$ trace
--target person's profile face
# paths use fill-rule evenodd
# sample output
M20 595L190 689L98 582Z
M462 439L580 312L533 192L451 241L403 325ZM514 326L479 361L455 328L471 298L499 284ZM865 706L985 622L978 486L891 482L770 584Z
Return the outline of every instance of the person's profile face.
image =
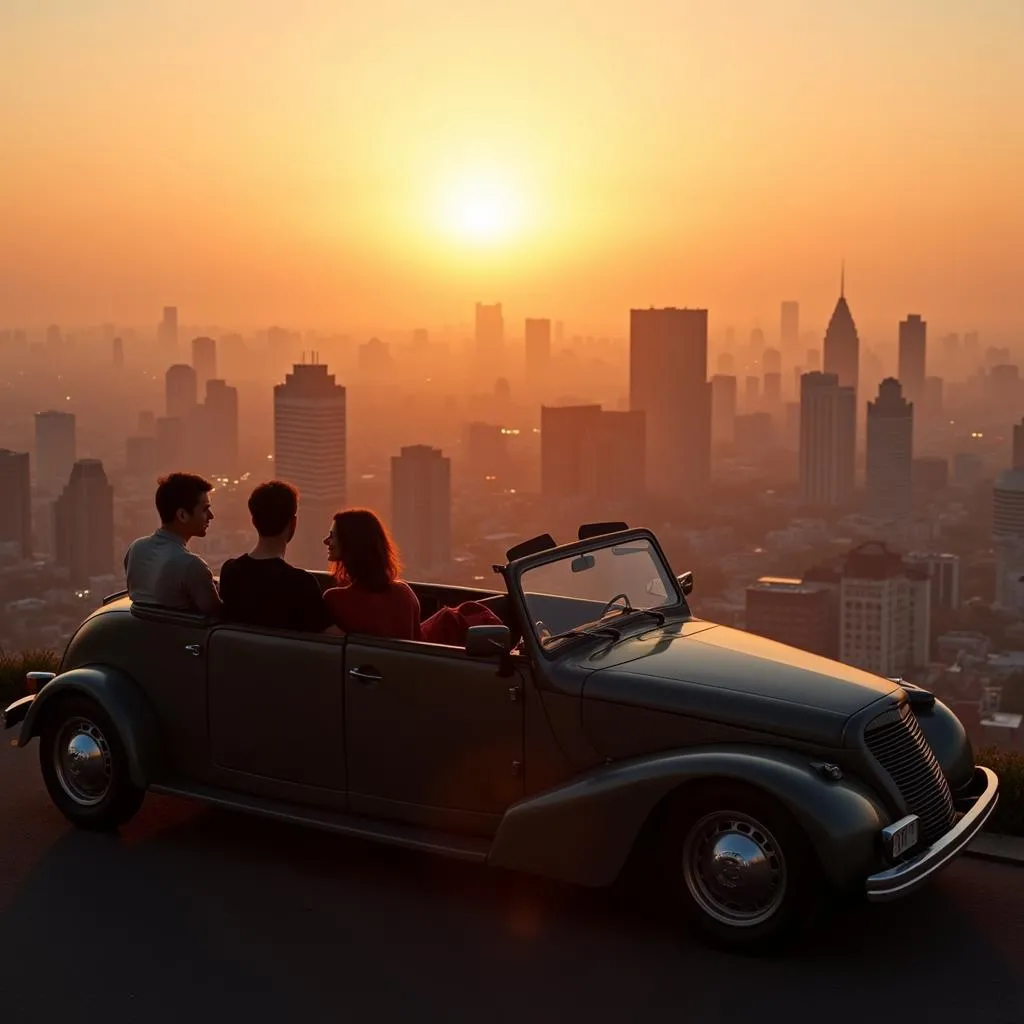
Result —
M204 493L190 514L184 509L178 509L177 517L188 536L204 537L214 516L210 499L209 493Z

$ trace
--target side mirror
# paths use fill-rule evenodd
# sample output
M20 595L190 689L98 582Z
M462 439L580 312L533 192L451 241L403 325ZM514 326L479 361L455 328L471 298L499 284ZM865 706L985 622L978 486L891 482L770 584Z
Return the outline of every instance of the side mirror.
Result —
M692 591L694 587L694 577L693 572L688 570L678 575L677 580L684 596L689 595Z
M504 625L477 625L469 627L466 634L465 649L468 656L476 658L492 658L509 653L511 643L510 629Z

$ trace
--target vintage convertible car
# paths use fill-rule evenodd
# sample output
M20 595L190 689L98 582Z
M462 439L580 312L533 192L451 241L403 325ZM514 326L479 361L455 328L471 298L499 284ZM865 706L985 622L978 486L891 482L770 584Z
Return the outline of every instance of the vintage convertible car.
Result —
M41 772L54 803L75 825L112 828L132 818L148 789L275 818L593 886L609 883L640 856L662 899L714 943L761 947L792 933L828 887L853 888L880 902L912 892L961 851L996 807L998 780L975 763L960 720L924 690L693 617L686 602L693 576L673 574L653 533L619 524L581 526L578 541L558 546L548 534L509 550L507 564L494 567L505 593L416 584L424 614L471 599L487 604L505 624L469 627L463 646L265 631L112 599L86 619L70 642L57 675L33 675L29 695L6 709L4 727L20 726L18 746L39 736Z

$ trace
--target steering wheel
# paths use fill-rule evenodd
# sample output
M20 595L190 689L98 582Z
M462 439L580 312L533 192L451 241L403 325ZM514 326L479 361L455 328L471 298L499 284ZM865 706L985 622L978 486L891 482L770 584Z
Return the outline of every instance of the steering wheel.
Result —
M599 618L602 618L615 608L620 600L623 604L620 610L625 613L633 610L628 595L624 593L619 593L609 600L602 608Z

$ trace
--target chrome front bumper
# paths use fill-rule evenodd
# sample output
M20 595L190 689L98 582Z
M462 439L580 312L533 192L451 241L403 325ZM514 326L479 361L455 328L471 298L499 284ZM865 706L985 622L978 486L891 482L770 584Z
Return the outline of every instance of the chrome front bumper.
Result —
M974 789L979 791L972 805L962 815L952 829L928 847L893 867L870 876L866 881L867 898L873 902L884 902L905 896L925 883L964 849L981 829L996 807L998 800L998 778L990 769L978 766L975 770Z

